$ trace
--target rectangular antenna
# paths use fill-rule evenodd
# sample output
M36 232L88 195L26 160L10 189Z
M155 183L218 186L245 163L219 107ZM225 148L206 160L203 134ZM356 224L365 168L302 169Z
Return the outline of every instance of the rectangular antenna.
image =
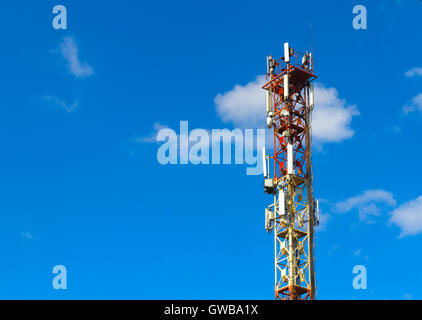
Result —
M267 170L266 157L266 153L265 148L266 147L262 148L262 153L263 169L263 174L264 178L267 178Z
M289 63L290 61L290 56L289 43L287 42L285 43L284 44L284 59L286 63Z
M309 106L312 107L314 106L314 87L312 83L310 86L310 93L309 102Z
M272 95L270 90L267 90L267 114L271 112L272 112Z
M293 157L293 145L289 143L287 146L287 168L288 174L294 174Z
M278 205L278 209L279 215L284 216L286 212L285 211L285 195L283 190L280 190L279 192Z

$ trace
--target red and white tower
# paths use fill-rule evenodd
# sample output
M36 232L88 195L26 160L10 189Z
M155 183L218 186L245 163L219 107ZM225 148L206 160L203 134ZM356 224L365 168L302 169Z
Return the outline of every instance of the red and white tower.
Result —
M316 289L314 265L314 228L318 221L318 205L313 196L312 182L311 117L314 106L314 92L312 82L316 77L313 72L313 58L310 52L303 53L296 52L285 42L284 47L284 57L277 60L267 56L267 82L263 87L267 92L267 126L274 129L274 147L272 155L267 155L263 149L265 191L274 196L274 202L266 208L265 216L266 220L266 228L268 232L274 231L275 258L275 299L316 299ZM270 177L270 167L273 171Z

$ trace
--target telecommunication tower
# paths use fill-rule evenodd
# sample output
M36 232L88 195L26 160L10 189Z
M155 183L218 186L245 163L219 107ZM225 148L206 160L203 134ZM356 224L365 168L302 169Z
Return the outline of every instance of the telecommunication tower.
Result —
M267 127L274 130L274 144L273 155L267 155L263 149L264 186L265 192L274 196L274 202L265 209L265 227L268 232L274 231L275 260L275 298L282 300L316 299L316 289L314 263L314 227L319 223L318 202L314 199L312 186L311 117L314 106L314 90L312 81L317 78L313 71L313 58L310 52L302 53L294 51L286 42L284 48L284 57L277 60L267 56L267 83L262 87L267 93ZM274 170L270 176L270 164Z

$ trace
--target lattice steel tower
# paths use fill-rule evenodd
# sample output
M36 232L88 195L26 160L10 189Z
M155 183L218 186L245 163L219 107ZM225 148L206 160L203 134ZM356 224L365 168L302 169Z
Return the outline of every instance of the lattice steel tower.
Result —
M312 180L311 123L311 116L314 105L314 91L311 82L317 78L313 73L313 63L312 54L308 52L304 54L296 52L285 42L284 47L284 56L277 61L271 56L267 57L267 82L263 87L267 92L267 126L274 129L274 144L273 155L267 155L263 149L264 175L265 192L274 196L274 202L266 210L265 215L267 232L274 230L275 260L275 299L316 299L316 289L314 265L314 227L318 222L318 205L313 196ZM270 163L274 173L270 176Z

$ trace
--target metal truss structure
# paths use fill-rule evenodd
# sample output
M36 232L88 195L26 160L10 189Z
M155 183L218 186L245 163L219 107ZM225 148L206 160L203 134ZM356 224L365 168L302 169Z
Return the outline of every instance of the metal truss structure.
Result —
M317 203L314 198L312 186L311 117L314 104L314 97L312 81L317 78L313 73L313 62L311 53L307 52L303 54L296 52L285 42L284 47L284 57L277 60L267 56L267 82L263 87L267 92L267 126L274 129L274 144L273 155L267 155L263 149L265 191L274 196L274 202L266 210L266 228L268 232L274 231L275 261L275 298L282 300L316 299L316 290L314 264L314 227L318 222ZM269 173L270 163L274 174L270 177Z

